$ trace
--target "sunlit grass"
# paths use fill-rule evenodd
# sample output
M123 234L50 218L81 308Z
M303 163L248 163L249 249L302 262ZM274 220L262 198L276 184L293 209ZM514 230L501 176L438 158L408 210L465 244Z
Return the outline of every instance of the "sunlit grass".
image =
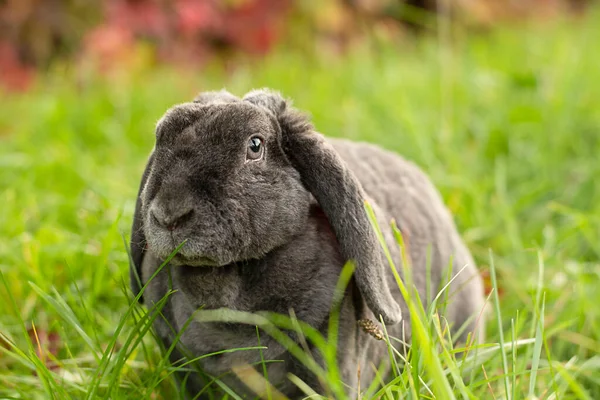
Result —
M244 64L227 76L216 67L195 73L161 69L105 78L79 77L76 85L72 71L55 71L29 93L2 97L0 124L0 396L12 398L152 398L175 398L178 383L172 379L174 370L149 329L158 312L138 307L128 294L128 256L125 247L141 172L154 142L153 125L169 106L191 99L198 91L225 87L239 95L255 87L270 86L293 98L297 107L311 111L316 127L325 134L375 142L421 164L441 191L481 269L491 275L491 310L485 344L476 349L451 349L443 323L438 321L433 308L423 309L417 300L411 309L417 319L417 343L405 361L393 348L398 342L386 336L395 364L391 377L378 376L362 398L499 398L600 399L600 236L600 57L594 47L600 34L596 13L583 20L539 27L499 30L480 36L459 33L442 59L436 37L410 43L379 43L357 48L343 59L281 51L254 65ZM273 325L269 334L277 335L278 324L297 331L301 323L290 317L269 321L241 315L251 324ZM322 372L333 398L344 398L334 368ZM319 338L307 328L305 337L319 344L332 360L327 344L335 337ZM306 363L301 346L292 350ZM289 377L309 394L298 377ZM258 336L256 347L238 351L260 351ZM465 358L454 356L462 350Z

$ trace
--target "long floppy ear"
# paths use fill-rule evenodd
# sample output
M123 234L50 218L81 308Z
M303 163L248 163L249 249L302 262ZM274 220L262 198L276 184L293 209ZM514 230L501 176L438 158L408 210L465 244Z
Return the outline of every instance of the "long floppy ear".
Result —
M367 304L377 317L381 316L386 324L394 324L401 321L401 309L393 297L387 282L381 247L364 208L365 193L357 179L331 145L327 143L322 135L315 132L308 119L297 111L288 107L286 102L279 94L266 90L256 90L247 94L243 99L266 109L276 117L282 130L282 148L295 169L300 173L303 183L316 199L328 218L338 240L342 256L347 260L353 260L355 264L355 278L360 291Z
M131 257L130 264L130 283L134 296L137 296L141 290L142 284L141 280L142 276L142 264L146 248L146 238L143 229L143 217L141 213L142 205L141 194L146 184L153 163L154 155L152 154L149 159L143 174L137 197L133 220L130 244ZM143 304L143 296L142 295L139 300Z

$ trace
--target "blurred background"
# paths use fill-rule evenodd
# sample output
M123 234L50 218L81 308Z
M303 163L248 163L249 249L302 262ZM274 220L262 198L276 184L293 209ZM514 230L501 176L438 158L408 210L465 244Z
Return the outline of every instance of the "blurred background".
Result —
M156 0L4 0L0 6L0 74L3 85L9 89L24 90L30 85L35 76L59 62L77 65L93 63L105 68L124 68L137 61L149 64L166 63L198 67L218 58L226 62L238 55L262 56L282 47L308 51L330 51L339 52L369 36L402 37L412 30L434 32L438 15L447 16L476 27L488 27L502 22L528 19L545 20L585 11L591 0L375 0Z
M545 344L532 386L529 372L536 353L531 346L521 351L515 363L515 384L525 393L532 390L544 398L600 398L600 160L600 5L590 0L447 0L0 0L0 278L0 379L0 395L39 399L52 390L78 394L89 376L108 381L116 370L122 383L105 390L111 395L150 390L143 379L160 361L156 346L126 355L132 361L94 375L99 357L107 348L126 349L136 330L124 312L128 309L128 258L126 247L140 176L154 142L154 125L169 106L190 100L200 91L225 88L239 96L251 89L268 85L294 100L294 105L310 113L319 132L377 143L414 161L429 174L445 199L490 288L489 269L494 264L499 280L501 324L493 317L487 334L493 343L501 337L531 338L542 325ZM489 375L481 375L472 388L478 397L503 396L501 359L495 357L486 366ZM41 384L52 373L62 376L61 384ZM173 398L161 379L164 398Z

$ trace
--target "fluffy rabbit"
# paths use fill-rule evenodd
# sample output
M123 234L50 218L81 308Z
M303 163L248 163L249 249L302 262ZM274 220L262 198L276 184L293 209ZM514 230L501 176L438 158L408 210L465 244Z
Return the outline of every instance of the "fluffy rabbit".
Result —
M269 311L288 315L291 308L297 318L326 333L335 286L346 260L354 260L355 272L341 303L339 334L339 366L350 396L357 396L356 387L367 388L374 376L370 363L377 365L387 359L387 346L359 328L358 320L384 321L389 335L411 341L409 313L363 206L366 199L372 206L398 269L402 271L400 253L388 224L394 218L406 240L414 283L426 305L426 281L430 279L433 296L447 280L446 272L451 264L454 278L449 288L450 298L444 316L454 331L465 325L462 341L470 331L482 335L482 322L474 324L484 305L483 286L475 265L436 189L420 169L397 155L372 145L337 139L327 139L315 131L308 119L277 93L267 90L254 90L241 99L224 91L202 93L192 102L172 107L156 125L156 145L143 175L135 211L131 242L131 285L136 296L167 257L185 240L177 255L148 284L141 299L148 306L159 302L170 290L174 289L155 323L156 332L168 349L182 329L177 349L171 355L172 362L226 349L257 346L256 327L242 324L190 321L196 309L230 309L250 312ZM269 381L290 399L303 396L287 378L288 372L296 375L318 392L320 381L273 339L264 333L261 337L264 358L283 361L267 364ZM218 354L198 361L201 371L213 376L225 374L235 365L261 362L258 350ZM187 378L186 388L193 397L206 383L201 373L195 373ZM223 380L245 397L254 395L230 373Z

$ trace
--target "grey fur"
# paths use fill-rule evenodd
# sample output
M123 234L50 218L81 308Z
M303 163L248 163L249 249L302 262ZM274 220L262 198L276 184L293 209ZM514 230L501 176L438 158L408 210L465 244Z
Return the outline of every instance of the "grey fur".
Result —
M388 225L395 218L406 240L415 285L426 305L426 262L430 259L432 288L436 291L446 278L447 267L451 262L454 279L450 287L451 298L444 316L454 330L469 322L460 340L475 329L482 340L483 322L468 321L484 309L482 282L475 265L436 189L420 169L397 155L370 144L326 138L316 132L310 122L278 94L267 90L256 90L240 99L225 91L201 93L193 102L172 107L156 126L157 143L142 178L132 230L132 288L135 294L181 242L187 241L173 260L148 283L143 300L148 306L158 302L171 289L175 289L154 327L167 347L198 308L211 309L227 308L247 312L269 311L287 314L291 308L299 319L326 333L335 286L345 261L354 260L356 267L353 279L345 293L341 308L338 358L344 382L352 389L358 388L357 369L361 366L361 387L366 388L374 376L370 365L386 361L387 347L358 329L357 319L385 320L389 335L411 341L409 314L362 204L366 199L372 206L396 265L401 269L401 256ZM183 333L173 361L184 355L194 357L220 350L258 345L254 326L194 321ZM301 397L301 393L285 376L292 372L316 389L320 382L268 335L261 335L264 358L284 361L268 364L270 381L291 398ZM199 362L201 369L211 375L226 373L235 364L260 362L259 351L243 351L205 358ZM246 143L255 134L264 139L265 153L260 161L246 161ZM200 374L188 379L188 390L193 394L205 384ZM230 376L225 382L251 397L242 383Z

